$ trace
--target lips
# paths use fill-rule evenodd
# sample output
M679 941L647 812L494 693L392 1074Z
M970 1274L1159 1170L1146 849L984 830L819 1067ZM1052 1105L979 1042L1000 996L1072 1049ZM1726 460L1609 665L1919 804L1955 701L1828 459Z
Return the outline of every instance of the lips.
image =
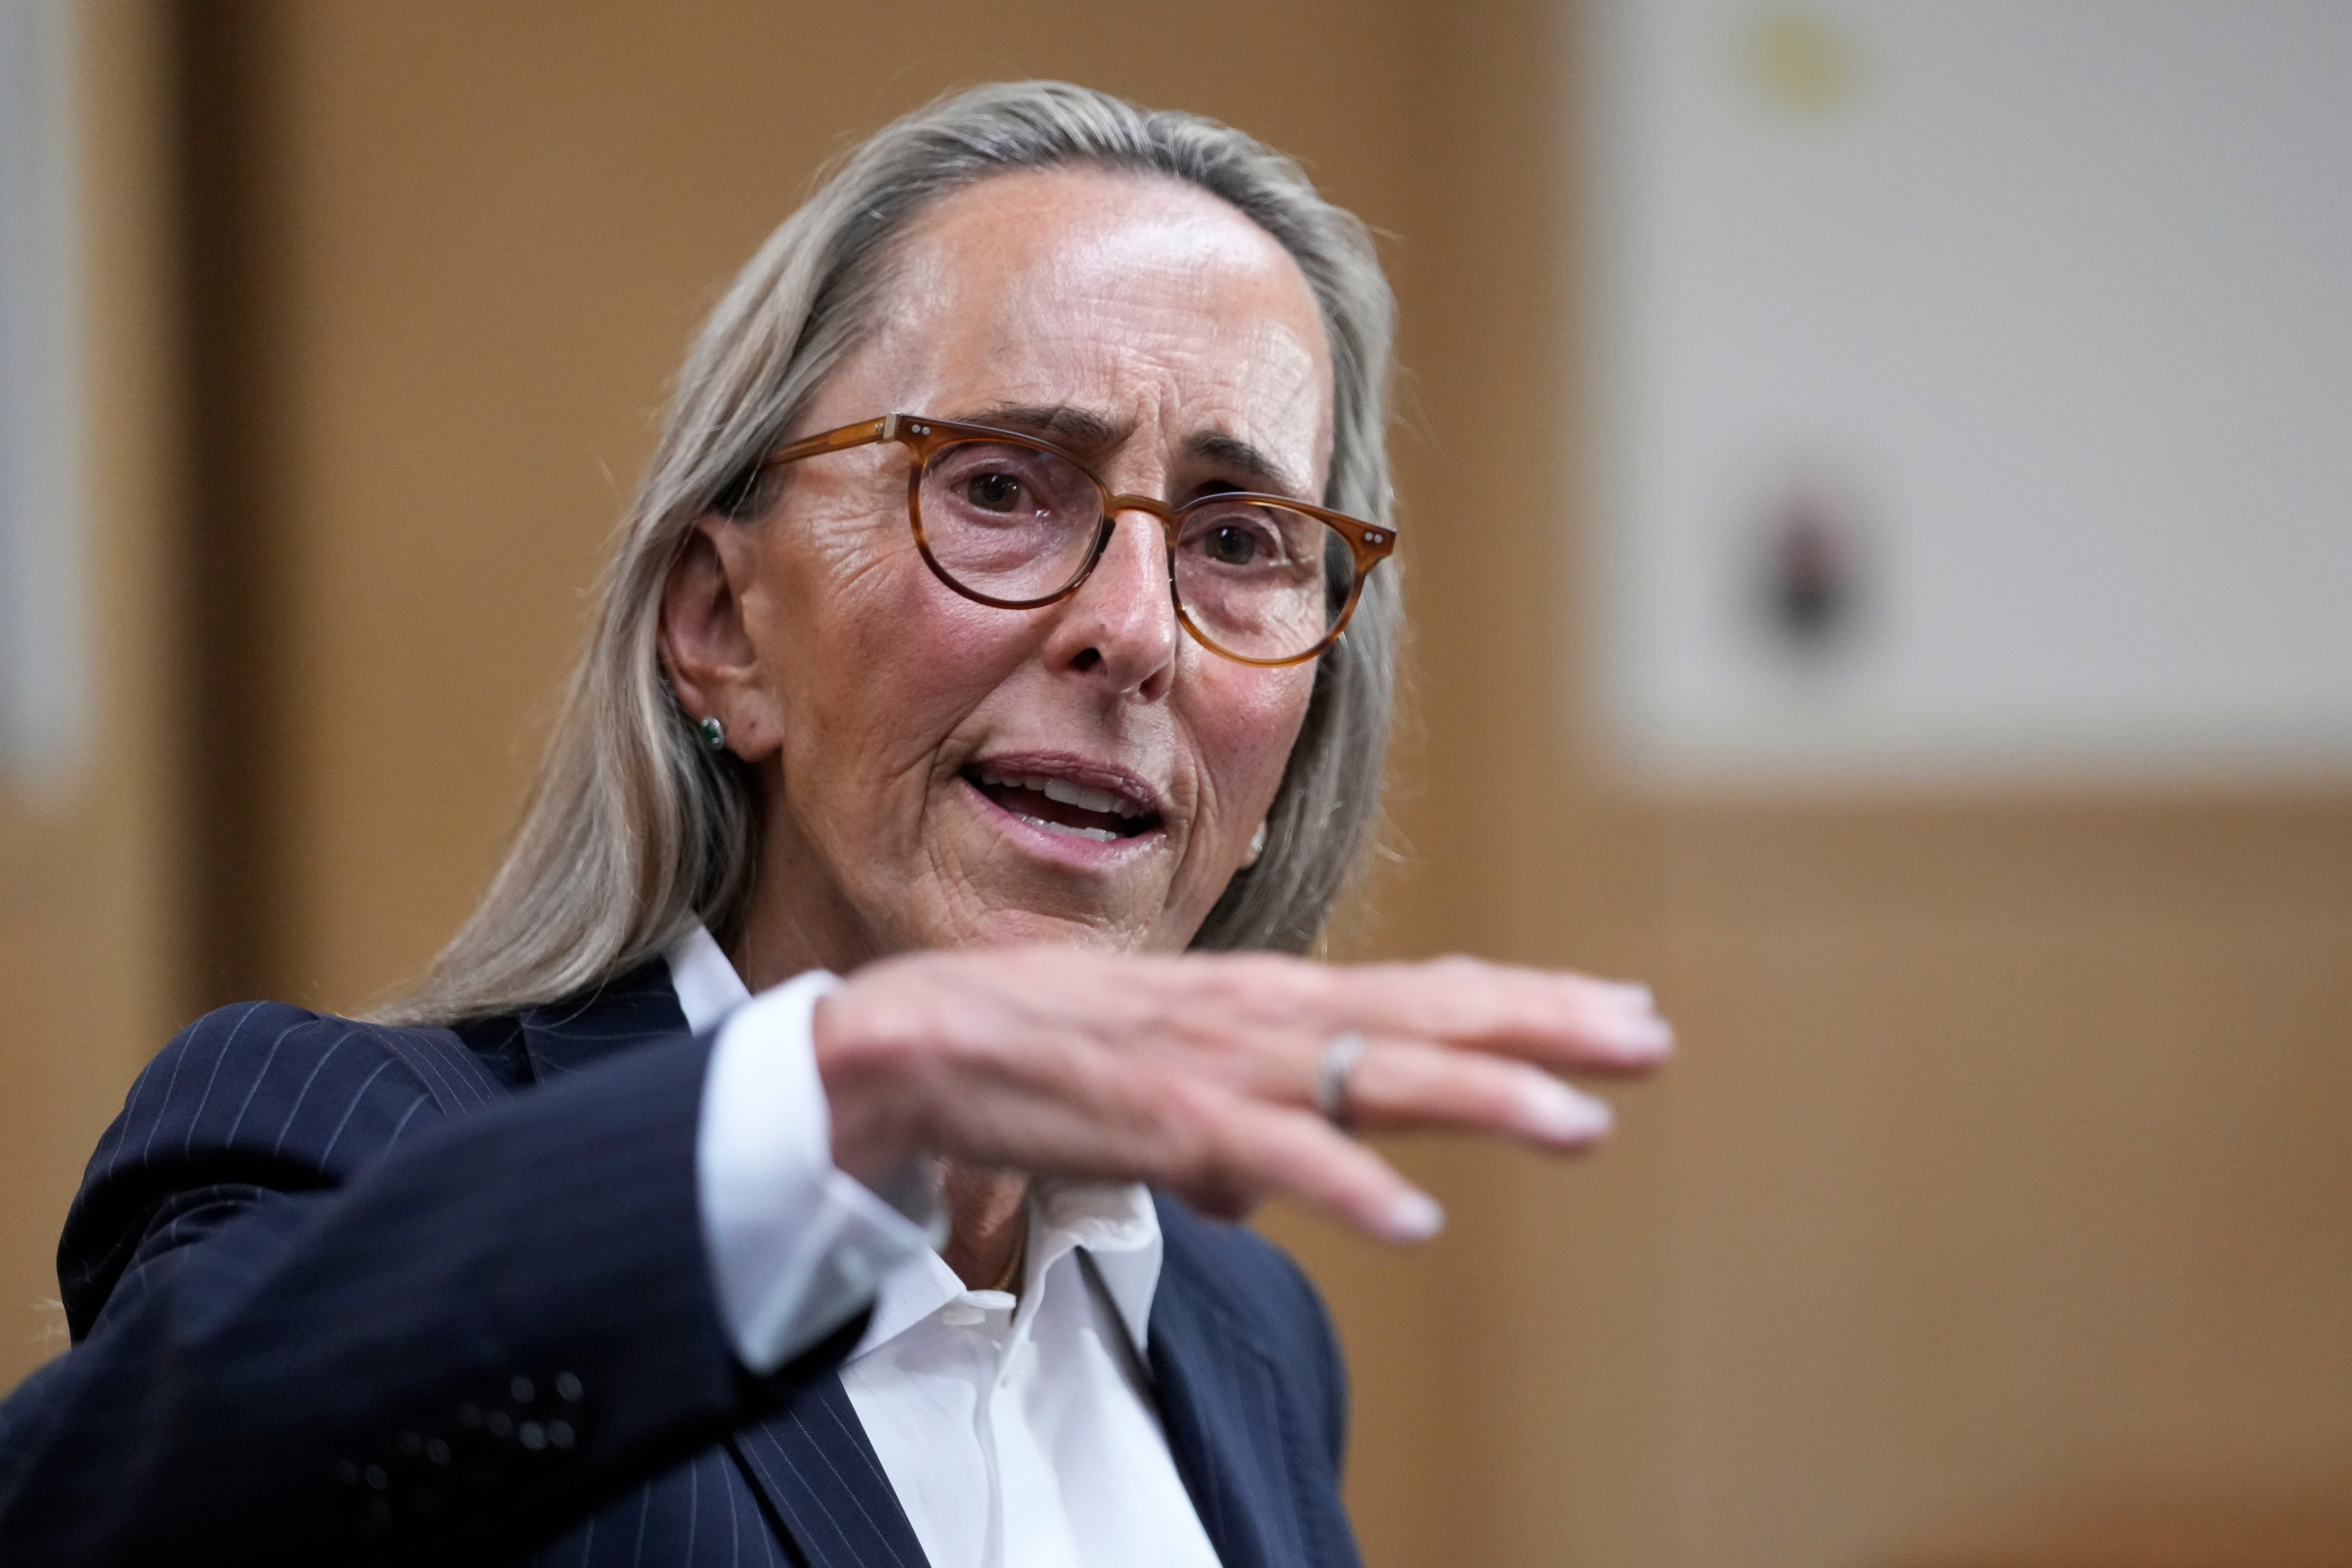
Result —
M973 763L961 771L963 779L1003 811L1049 833L1096 842L1109 842L1134 837L1159 827L1162 816L1155 792L1143 781L1121 769L1074 759L1008 756Z

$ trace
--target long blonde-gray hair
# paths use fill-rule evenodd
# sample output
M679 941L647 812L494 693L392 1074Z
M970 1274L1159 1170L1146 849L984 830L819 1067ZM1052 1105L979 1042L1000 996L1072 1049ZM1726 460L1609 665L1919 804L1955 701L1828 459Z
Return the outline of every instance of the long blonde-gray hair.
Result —
M1181 179L1226 200L1286 247L1314 289L1329 339L1335 379L1334 447L1323 504L1389 527L1393 506L1384 443L1394 306L1365 226L1319 196L1296 163L1235 130L1188 113L1145 110L1114 97L1060 82L990 85L948 96L893 123L843 156L809 201L782 223L738 277L700 330L673 393L664 431L595 595L589 645L572 677L532 795L503 865L420 989L384 1012L398 1022L447 1022L585 993L661 951L698 921L725 936L739 926L751 892L759 829L749 768L698 745L659 668L656 639L664 583L697 521L741 486L865 331L887 279L887 251L913 216L944 195L999 173L1073 164ZM1267 847L1256 865L1236 875L1194 938L1195 948L1305 951L1371 844L1392 701L1400 609L1394 563L1372 574L1344 640L1320 657L1311 704L1269 816Z

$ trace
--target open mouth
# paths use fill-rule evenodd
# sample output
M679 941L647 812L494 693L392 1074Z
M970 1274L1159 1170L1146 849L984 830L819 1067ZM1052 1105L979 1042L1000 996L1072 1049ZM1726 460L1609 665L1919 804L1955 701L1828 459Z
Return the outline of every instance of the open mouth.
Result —
M963 770L961 776L997 806L1029 824L1050 832L1100 843L1133 837L1157 827L1161 820L1148 800L1132 794L1048 775L1006 771L976 763Z

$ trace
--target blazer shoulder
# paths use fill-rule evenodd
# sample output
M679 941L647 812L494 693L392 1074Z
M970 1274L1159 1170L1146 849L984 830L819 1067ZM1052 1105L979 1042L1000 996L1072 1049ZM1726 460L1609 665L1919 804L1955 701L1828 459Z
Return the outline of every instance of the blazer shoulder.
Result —
M184 1028L152 1059L131 1085L121 1114L100 1146L100 1159L129 1152L133 1143L140 1158L168 1152L177 1133L183 1151L192 1151L200 1135L209 1142L245 1143L259 1131L280 1149L295 1131L289 1123L372 1087L388 1076L393 1089L419 1092L425 1088L389 1045L390 1028L273 1002L249 1002L215 1009Z
M181 1151L192 1153L196 1144L249 1146L259 1136L280 1152L299 1144L303 1129L323 1116L340 1121L361 1096L391 1097L405 1107L430 1088L404 1058L413 1054L395 1048L400 1037L415 1033L271 1002L249 1002L216 1009L188 1026L159 1052L134 1080L119 1117L100 1146L100 1158L128 1153L134 1140L139 1158L169 1153L176 1133Z
M94 1152L60 1240L58 1274L71 1320L83 1327L132 1258L192 1239L272 1193L293 1194L338 1186L363 1165L441 1118L433 1087L411 1062L423 1058L396 1048L404 1031L268 1001L215 1009L182 1030L141 1072Z
M264 1159L331 1180L405 1135L413 1125L486 1105L516 1086L509 1057L520 1059L520 1045L490 1026L477 1038L449 1028L402 1026L340 1016L273 1002L250 1002L215 1009L182 1030L140 1073L90 1161L90 1177L126 1165L210 1158Z

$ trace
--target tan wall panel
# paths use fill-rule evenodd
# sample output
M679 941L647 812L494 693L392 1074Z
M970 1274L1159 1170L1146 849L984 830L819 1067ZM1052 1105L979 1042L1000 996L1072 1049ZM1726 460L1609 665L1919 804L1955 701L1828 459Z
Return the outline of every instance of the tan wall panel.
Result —
M90 1150L134 1073L176 1024L185 995L179 961L180 860L173 792L178 750L173 708L176 605L171 510L173 429L167 224L166 37L151 6L85 5L79 25L89 498L86 560L95 652L90 749L77 775L34 793L0 789L0 987L10 1026L0 1045L0 1390L63 1344L53 1263L58 1230Z
M2255 922L2149 918L2120 925L2048 920L2022 908L2006 921L1676 923L1665 969L1699 1053L1671 1089L1667 1258L1676 1335L1667 1369L1676 1407L1669 1474L1689 1561L1885 1561L2050 1492L2157 1483L2223 1498L2352 1479L2352 1334L2344 1327L2352 1304L2352 1147L2339 1133L2351 1097L2351 921Z

